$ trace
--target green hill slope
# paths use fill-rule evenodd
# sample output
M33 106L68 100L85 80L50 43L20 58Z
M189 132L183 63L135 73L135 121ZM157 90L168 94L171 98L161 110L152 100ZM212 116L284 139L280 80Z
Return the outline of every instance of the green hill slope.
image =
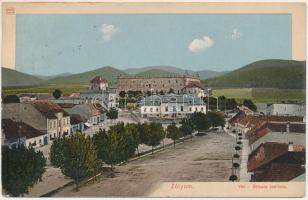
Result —
M116 69L112 67L103 67L95 70L89 71L82 73L59 77L53 78L43 83L48 84L74 84L89 83L89 81L95 77L100 75L107 79L111 85L115 84L117 79L117 76L128 76L127 74L122 71Z
M219 77L205 80L203 82L206 87L219 88L270 88L293 89L305 89L306 65L305 61L276 60L262 60L247 65L241 68L231 72Z
M2 71L2 87L15 86L25 86L36 85L40 83L43 80L35 76L20 72L19 72L15 70L2 67L1 69Z
M177 76L180 74L170 72L168 71L157 69L152 69L142 72L139 73L134 76L141 77L164 77Z

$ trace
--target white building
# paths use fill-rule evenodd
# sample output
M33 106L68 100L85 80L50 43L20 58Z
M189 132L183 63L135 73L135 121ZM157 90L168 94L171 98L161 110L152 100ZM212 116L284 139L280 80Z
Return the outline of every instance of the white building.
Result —
M201 112L206 113L206 106L201 98L195 95L188 95L184 94L184 95L169 94L167 95L154 95L146 97L140 102L140 112L142 117L149 118L167 118L171 119L178 118L183 118L195 112Z
M259 103L257 104L256 104L258 112L265 115L269 115L288 116L305 116L306 114L306 106L303 104L271 104Z
M17 146L18 144L22 144L28 147L31 146L35 148L43 146L48 144L48 133L43 131L38 130L27 124L23 122L16 122L10 119L2 119L2 145L6 145L10 147Z

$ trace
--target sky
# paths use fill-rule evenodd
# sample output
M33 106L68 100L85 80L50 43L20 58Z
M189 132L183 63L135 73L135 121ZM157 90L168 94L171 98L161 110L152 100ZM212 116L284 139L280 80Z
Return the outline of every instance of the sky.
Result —
M203 70L228 71L236 69L255 61L265 59L291 59L292 53L292 34L291 15L287 14L55 14L18 14L16 21L16 69L30 74L53 75L63 73L79 73L105 66L110 66L120 69L162 65L174 66L179 68L199 71Z

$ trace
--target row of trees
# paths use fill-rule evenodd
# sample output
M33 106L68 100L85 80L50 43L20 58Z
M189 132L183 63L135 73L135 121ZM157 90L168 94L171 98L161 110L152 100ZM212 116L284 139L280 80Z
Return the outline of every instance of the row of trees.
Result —
M135 156L136 151L139 157L139 145L144 144L152 147L152 154L154 151L154 147L158 146L163 140L165 137L170 138L174 141L174 145L179 138L192 134L195 130L200 131L205 131L211 127L224 125L224 121L223 116L218 113L210 112L206 114L199 112L193 114L191 117L182 121L179 127L174 124L169 125L165 131L161 123L152 122L148 123L129 124L119 123L111 127L108 131L100 129L92 138L88 137L81 133L77 133L68 137L60 138L53 141L50 152L50 160L53 166L61 168L64 175L71 177L75 181L77 191L79 186L79 182L86 177L97 174L102 167L103 163L110 165L113 171L115 165L126 161Z

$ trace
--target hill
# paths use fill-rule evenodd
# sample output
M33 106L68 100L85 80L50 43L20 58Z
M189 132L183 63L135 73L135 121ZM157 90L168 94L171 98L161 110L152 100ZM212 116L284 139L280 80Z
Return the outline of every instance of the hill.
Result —
M25 86L36 85L42 82L42 79L32 75L20 72L19 72L15 70L2 67L1 69L2 75L2 87L15 86Z
M112 85L116 83L117 76L129 76L124 72L119 70L112 67L107 66L107 67L98 68L98 69L85 72L71 75L58 77L50 79L44 82L44 84L76 84L87 83L96 76L100 75L107 79L109 81L110 85Z
M205 80L203 82L206 86L214 88L269 88L292 89L305 89L306 69L306 61L278 60L262 60L247 65L243 67L228 73L222 76Z
M177 76L180 74L170 72L168 71L157 69L151 69L134 75L137 77L146 77L144 78L149 77L166 77Z
M200 79L204 79L213 78L224 74L227 72L220 72L208 70L195 71L191 70L186 70L179 68L171 66L150 66L146 67L136 68L130 68L123 71L130 75L136 75L151 70L162 70L173 74L182 75L187 74L194 75L194 76L198 74L200 77Z

